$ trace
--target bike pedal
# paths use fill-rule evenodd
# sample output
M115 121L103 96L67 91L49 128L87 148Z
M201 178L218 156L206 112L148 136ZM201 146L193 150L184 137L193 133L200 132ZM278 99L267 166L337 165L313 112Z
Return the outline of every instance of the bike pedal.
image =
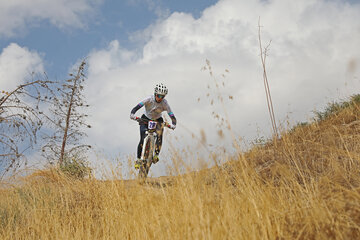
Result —
M153 163L155 164L159 161L159 157L155 155L153 159Z
M134 168L138 170L140 167L140 162L138 159L135 163L134 167L136 167Z

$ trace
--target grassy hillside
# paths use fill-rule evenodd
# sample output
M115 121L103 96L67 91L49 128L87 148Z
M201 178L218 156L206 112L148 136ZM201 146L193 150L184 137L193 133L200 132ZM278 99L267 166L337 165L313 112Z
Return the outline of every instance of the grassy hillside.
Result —
M324 112L318 112L318 120L308 124L301 124L287 133L282 133L280 139L256 146L246 153L239 153L224 165L180 176L151 179L146 185L136 181L99 181L95 179L75 180L67 177L54 170L40 171L26 178L18 186L2 187L0 202L0 239L360 239L360 105L358 97L354 96L350 102L330 105Z

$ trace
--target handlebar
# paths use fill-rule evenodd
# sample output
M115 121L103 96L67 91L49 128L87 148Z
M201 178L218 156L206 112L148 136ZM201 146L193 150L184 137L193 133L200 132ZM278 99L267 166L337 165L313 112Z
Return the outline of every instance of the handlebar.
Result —
M149 120L145 119L135 116L135 119L132 120L136 121L141 124L148 124L149 121L153 121L154 120ZM161 122L161 125L166 127L170 129L171 126L172 125L167 122L163 122L162 124Z

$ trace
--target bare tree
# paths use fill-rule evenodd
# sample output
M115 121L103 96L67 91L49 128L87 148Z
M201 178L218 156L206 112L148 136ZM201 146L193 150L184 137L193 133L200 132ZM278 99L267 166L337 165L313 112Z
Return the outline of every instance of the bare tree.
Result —
M85 144L80 143L82 139L86 135L82 129L86 127L90 128L90 126L84 122L87 115L83 113L83 109L89 106L85 102L82 92L84 88L83 85L86 77L84 73L86 63L84 59L75 72L69 75L71 78L65 81L62 86L57 88L59 94L53 98L51 111L52 115L49 119L54 130L54 133L46 135L47 143L43 146L42 150L44 154L50 162L57 161L61 167L67 159L78 158L82 155L86 149L90 148L90 146Z
M24 84L18 86L13 90L9 92L3 90L1 93L2 97L0 99L0 155L1 167L4 175L10 169L15 169L22 163L22 159L26 160L25 151L33 147L37 139L37 133L43 125L43 112L41 109L45 103L52 99L48 97L51 92L49 85L53 85L53 82L49 81L46 76L45 80L32 80Z

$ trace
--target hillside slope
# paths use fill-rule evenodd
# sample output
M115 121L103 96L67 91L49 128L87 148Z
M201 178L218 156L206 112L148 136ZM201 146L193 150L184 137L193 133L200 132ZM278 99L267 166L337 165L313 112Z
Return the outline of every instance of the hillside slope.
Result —
M77 180L71 179L55 171L40 171L24 179L23 184L1 190L0 207L0 239L7 239L356 239L360 238L360 102L354 97L348 103L320 114L319 120L304 126L298 126L289 132L281 133L281 138L256 146L246 153L239 153L224 165L186 174L181 176L152 179L146 184L136 181L99 181L95 179Z

